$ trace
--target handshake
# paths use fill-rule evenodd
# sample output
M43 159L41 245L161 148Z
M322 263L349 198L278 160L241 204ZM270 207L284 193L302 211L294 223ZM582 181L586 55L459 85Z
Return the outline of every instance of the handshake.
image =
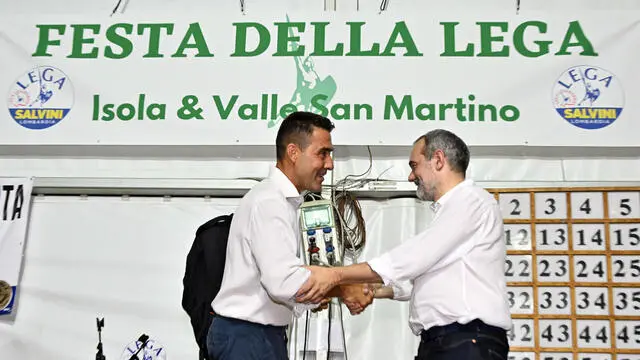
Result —
M373 284L339 284L339 278L333 274L337 271L336 268L332 268L315 266L304 266L312 272L309 279L300 289L296 295L296 301L303 303L318 303L321 305L313 311L316 312L326 309L332 297L336 297L340 298L350 311L353 316L361 313L372 303L379 285Z

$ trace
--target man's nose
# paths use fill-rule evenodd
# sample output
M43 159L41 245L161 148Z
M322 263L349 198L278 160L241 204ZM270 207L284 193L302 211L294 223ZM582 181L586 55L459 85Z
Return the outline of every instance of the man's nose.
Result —
M325 169L329 170L333 170L334 166L334 161L332 157L330 156L329 156L325 163Z

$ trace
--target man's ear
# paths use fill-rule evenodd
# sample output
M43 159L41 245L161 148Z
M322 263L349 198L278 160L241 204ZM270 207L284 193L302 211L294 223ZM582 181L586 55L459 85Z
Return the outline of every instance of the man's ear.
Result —
M295 144L291 143L289 143L286 148L286 151L287 155L292 162L295 163L300 155L300 151L299 147Z
M439 149L434 152L433 157L436 161L435 162L435 171L439 171L443 169L445 165L445 156L442 150Z

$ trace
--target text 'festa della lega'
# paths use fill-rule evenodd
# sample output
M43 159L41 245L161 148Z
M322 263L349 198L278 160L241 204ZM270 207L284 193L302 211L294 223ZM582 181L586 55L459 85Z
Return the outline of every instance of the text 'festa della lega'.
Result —
M102 57L112 59L122 59L133 55L145 58L157 58L212 57L219 56L213 43L226 34L210 34L204 31L198 21L190 24L158 23L118 23L110 25L94 24L38 24L38 41L32 57L48 57L62 55L68 58L89 59ZM395 22L386 35L373 42L363 40L370 29L365 22L354 21L345 23L315 22L275 22L267 25L255 22L243 22L233 23L234 51L227 55L233 57L253 57L262 55L279 57L296 56L345 56L349 57L394 56L417 57L424 56L423 47L428 45L416 43L413 33L405 21ZM443 48L438 50L441 57L508 57L515 53L525 57L538 57L549 54L556 56L576 54L584 56L597 56L598 54L578 21L567 22L562 36L548 36L549 25L542 21L528 21L516 24L504 21L464 24L452 21L438 23L443 39ZM479 42L470 42L459 39L459 28L474 26ZM327 31L343 31L342 42L327 42ZM164 40L170 37L181 39L180 43ZM168 48L167 43L172 43L173 48Z

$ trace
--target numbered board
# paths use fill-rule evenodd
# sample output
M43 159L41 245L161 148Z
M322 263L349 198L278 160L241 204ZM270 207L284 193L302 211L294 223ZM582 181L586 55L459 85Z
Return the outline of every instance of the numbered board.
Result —
M511 351L508 360L640 360L640 188L537 188L533 189L490 189L500 204L505 226L505 237L508 253L505 269L508 283L508 298L513 320L513 327L509 333Z

